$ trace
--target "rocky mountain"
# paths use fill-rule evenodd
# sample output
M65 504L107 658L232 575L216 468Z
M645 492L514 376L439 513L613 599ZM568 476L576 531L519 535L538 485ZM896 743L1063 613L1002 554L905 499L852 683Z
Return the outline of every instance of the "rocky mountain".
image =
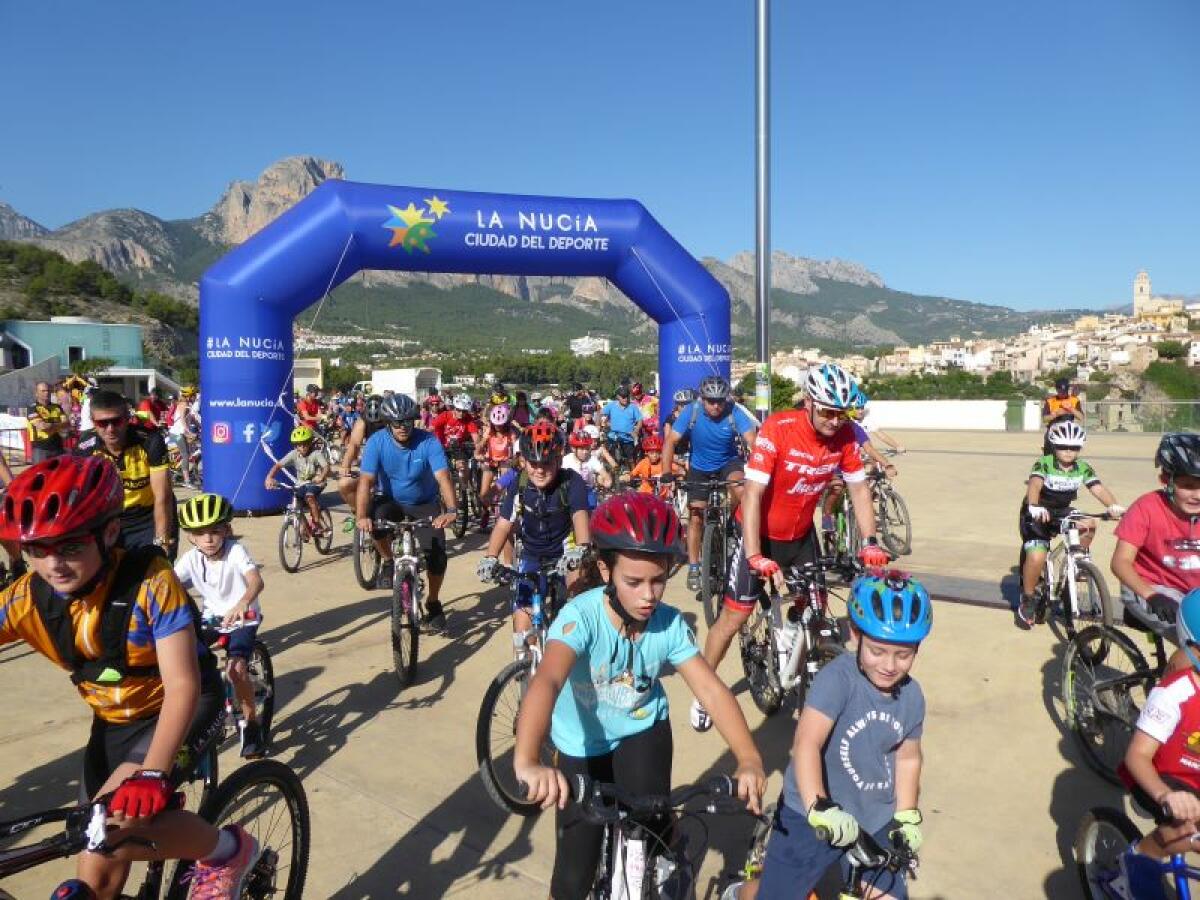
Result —
M528 346L564 346L567 339L585 332L609 335L622 350L652 344L654 324L629 303L622 293L602 278L437 274L371 271L361 273L337 290L316 328L394 331L434 349L463 346L463 334L453 340L435 323L423 323L420 316L394 317L380 311L393 303L429 309L430 287L444 293L444 319L460 314L480 325L481 349L486 346L489 321L503 330L516 319L533 333ZM127 209L96 213L51 232L0 203L0 237L40 244L78 262L89 258L130 282L196 302L198 277L226 251L249 237L328 179L345 177L344 167L336 162L300 155L270 165L255 182L233 181L211 210L193 219L165 221L142 211ZM772 257L772 343L849 347L930 340L956 334L1011 334L1052 316L950 299L909 294L888 289L881 277L857 263L838 259L814 260L775 251ZM753 335L754 255L746 251L726 261L706 257L701 261L732 296L734 338Z
M46 234L48 230L36 222L20 214L7 203L0 202L0 240L14 240L23 241Z

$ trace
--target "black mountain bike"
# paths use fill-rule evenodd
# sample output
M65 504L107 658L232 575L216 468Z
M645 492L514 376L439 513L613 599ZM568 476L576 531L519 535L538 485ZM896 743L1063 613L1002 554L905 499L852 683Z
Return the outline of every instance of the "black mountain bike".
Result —
M713 479L704 482L711 488L707 505L704 512L701 546L701 596L706 622L710 627L719 615L725 588L728 580L730 557L736 545L728 489L732 485L741 485L741 481Z

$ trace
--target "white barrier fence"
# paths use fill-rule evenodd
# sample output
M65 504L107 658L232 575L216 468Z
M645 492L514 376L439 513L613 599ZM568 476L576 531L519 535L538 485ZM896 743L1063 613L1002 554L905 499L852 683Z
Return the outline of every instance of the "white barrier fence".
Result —
M1039 401L1019 401L1015 406L1004 400L925 400L909 401L877 400L870 403L870 425L886 429L945 430L1039 431L1041 427L1041 405Z

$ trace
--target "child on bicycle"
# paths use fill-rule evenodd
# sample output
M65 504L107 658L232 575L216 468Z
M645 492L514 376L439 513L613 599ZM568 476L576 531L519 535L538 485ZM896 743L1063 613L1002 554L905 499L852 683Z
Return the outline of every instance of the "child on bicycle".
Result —
M596 445L596 440L584 430L577 430L571 434L568 442L570 450L562 462L563 468L578 473L587 487L589 510L595 509L598 503L596 491L597 486L608 489L613 485L609 467L604 460L612 462L605 449ZM610 467L615 469L615 463Z
M477 442L476 456L481 465L480 500L481 515L480 530L487 531L495 492L494 482L502 471L512 466L521 430L512 423L510 406L505 402L495 403L489 408L485 427Z
M657 434L648 434L642 441L642 449L645 455L634 467L626 480L639 480L638 491L644 493L652 493L656 491L660 497L669 498L674 486L657 483L663 472L663 438ZM674 462L672 470L676 477L686 475L686 468Z
M273 464L264 481L265 488L274 489L279 485L275 477L282 469L291 467L296 481L295 492L305 503L310 516L310 528L313 534L319 536L325 532L321 522L321 514L319 498L330 475L331 467L325 452L316 446L316 434L309 425L299 425L291 432L290 442L293 449L281 459Z
M516 777L528 787L527 797L545 809L556 807L557 846L551 885L554 900L582 900L591 888L601 851L602 827L582 820L570 801L569 777L578 772L637 794L667 794L671 786L672 744L667 698L660 681L661 667L670 662L711 712L738 765L734 774L738 795L757 813L766 781L762 763L743 715L733 695L703 659L679 610L661 603L669 577L683 555L680 520L671 506L653 495L623 493L603 502L591 516L591 534L599 555L595 565L605 584L579 595L561 611L552 626L545 655L522 703L517 729L514 765ZM558 752L556 769L539 764L540 749L549 733ZM643 823L662 837L664 822Z
M1200 435L1191 433L1170 433L1163 436L1157 449L1155 461L1162 488L1139 497L1129 508L1116 530L1118 542L1111 561L1111 570L1122 584L1121 595L1127 613L1126 622L1160 630L1174 621L1179 599L1185 593L1200 587Z
M587 491L583 478L562 466L562 435L553 425L540 420L525 431L520 438L520 456L524 464L523 470L504 491L499 516L491 533L485 555L478 565L477 574L481 581L492 581L499 566L498 556L512 537L521 545L515 569L523 573L537 573L546 564L558 560L560 573L569 584L574 581L590 543ZM532 623L526 597L513 596L513 642L518 655L525 651Z
M920 645L932 627L932 603L923 585L899 571L872 570L854 580L847 606L857 647L828 663L812 681L798 725L760 881L731 885L721 900L778 900L807 897L827 871L866 830L885 848L899 840L915 855L922 843L921 814L917 806L922 761L921 744L926 703L920 686L910 675ZM872 872L878 900L907 898L905 873Z
M83 755L80 802L110 795L108 846L127 841L108 855L84 851L78 858L78 876L101 898L118 896L134 860L199 859L191 881L192 897L241 898L243 883L259 856L258 843L237 824L218 829L192 812L167 809L176 789L168 776L181 747L209 731L223 711L223 688L212 655L198 640L198 613L162 554L151 548L126 550L116 548L125 493L118 469L102 457L59 456L28 468L12 482L0 510L0 540L19 543L33 570L0 593L0 645L21 640L68 672L93 714L90 737Z
M1113 886L1114 895L1141 900L1166 900L1161 867L1157 861L1178 853L1186 853L1197 849L1193 840L1200 828L1200 744L1196 739L1200 723L1200 589L1194 589L1184 596L1178 607L1175 629L1180 647L1188 661L1187 667L1168 673L1149 695L1137 721L1137 727L1118 773L1137 804L1153 816L1157 827L1148 835L1133 842L1120 859L1121 872Z
M258 600L264 585L259 569L245 548L232 534L232 506L223 496L205 493L190 498L180 505L177 516L193 547L175 562L175 572L184 587L193 587L201 597L201 619L228 631L226 674L241 705L242 716L239 722L242 758L251 759L265 755L265 739L258 721L248 667L262 615Z
M1054 452L1041 457L1035 463L1028 478L1026 495L1022 502L1019 519L1020 536L1023 542L1024 560L1021 574L1021 594L1016 611L1017 623L1027 629L1036 624L1036 605L1033 595L1040 577L1051 540L1063 518L1073 512L1072 506L1082 485L1107 507L1107 513L1115 519L1125 512L1089 463L1079 457L1086 438L1085 429L1072 419L1051 425L1046 437ZM1085 548L1090 546L1095 530L1095 519L1079 520L1081 543Z

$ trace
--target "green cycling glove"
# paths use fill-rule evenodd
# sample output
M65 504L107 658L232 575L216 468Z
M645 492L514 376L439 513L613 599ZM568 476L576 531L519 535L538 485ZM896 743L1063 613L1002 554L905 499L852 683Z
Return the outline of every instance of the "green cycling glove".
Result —
M854 844L859 834L859 824L853 816L828 798L818 797L814 802L807 815L807 821L821 839L826 841L835 848L845 848Z
M913 854L917 853L923 843L923 836L919 826L923 822L921 812L916 809L898 811L894 814L888 836L894 841L898 839L904 843Z

